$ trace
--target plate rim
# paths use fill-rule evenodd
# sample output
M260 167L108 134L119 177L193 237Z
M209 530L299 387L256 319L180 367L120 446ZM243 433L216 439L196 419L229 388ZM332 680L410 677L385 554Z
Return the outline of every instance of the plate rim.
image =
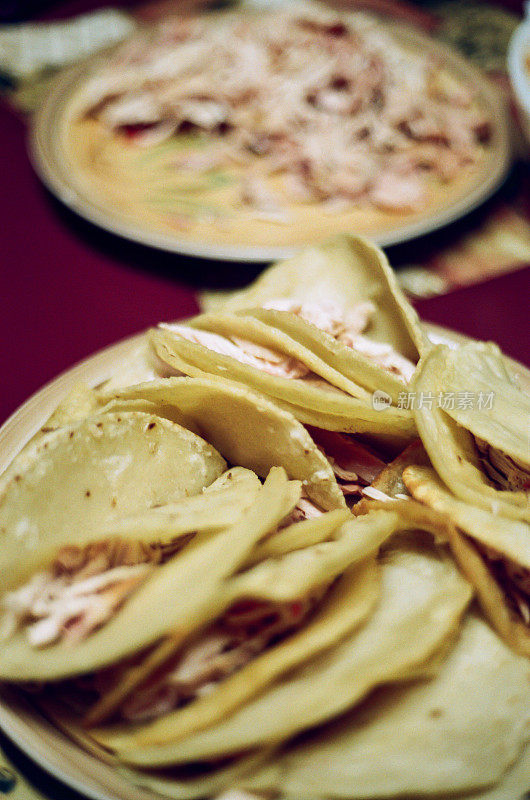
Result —
M66 91L71 94L93 65L101 59L101 53L61 72L54 79L47 95L33 116L27 143L28 154L34 170L44 184L67 208L103 230L125 239L171 253L211 260L244 263L263 263L290 257L304 247L315 243L309 241L299 245L225 245L180 238L176 235L152 229L119 216L113 216L109 210L95 200L84 196L69 180L69 172L61 169L61 138L58 134L61 118L61 99ZM443 228L474 210L495 193L504 180L511 166L513 150L507 104L498 87L477 67L447 43L434 39L420 30L400 22L391 27L406 40L429 47L430 51L444 59L459 72L467 72L471 82L488 108L492 117L495 151L485 164L491 168L484 175L484 165L480 174L484 179L442 209L390 229L362 233L380 246L387 247L405 243ZM379 17L388 26L388 21Z
M19 691L12 687L1 685L0 690L0 728L7 738L19 748L36 765L53 778L91 800L164 800L161 795L135 785L119 775L116 769L100 760L79 745L50 720ZM69 754L76 762L68 760L66 769L64 763L64 748L68 759ZM38 733L31 725L36 715L38 719ZM116 791L107 789L109 783L117 783ZM121 784L128 794L122 794ZM44 733L48 736L39 735Z

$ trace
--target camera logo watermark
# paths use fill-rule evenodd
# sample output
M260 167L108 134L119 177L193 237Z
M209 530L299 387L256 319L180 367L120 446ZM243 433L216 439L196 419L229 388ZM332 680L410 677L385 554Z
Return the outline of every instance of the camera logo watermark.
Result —
M443 410L471 410L475 409L483 411L492 410L494 403L494 392L474 392L468 391L452 392L448 391L436 393L430 392L403 391L398 393L396 407L405 410L414 410L439 408ZM383 411L392 405L392 397L382 390L375 390L372 395L372 407L377 411Z
M381 390L375 390L372 395L372 406L374 410L379 411L383 411L387 408L392 405L392 397L385 392Z

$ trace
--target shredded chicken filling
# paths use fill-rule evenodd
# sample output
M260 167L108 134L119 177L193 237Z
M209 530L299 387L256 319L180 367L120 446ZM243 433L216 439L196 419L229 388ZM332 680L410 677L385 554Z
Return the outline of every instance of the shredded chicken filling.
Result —
M302 304L286 299L277 299L264 303L264 308L285 311L295 314L349 347L360 353L383 369L396 375L406 384L410 381L416 366L408 359L393 349L390 344L375 342L363 334L377 308L369 301L357 304L346 313L331 303L310 303ZM214 352L231 357L243 364L253 367L276 377L303 380L309 385L342 392L314 373L298 359L236 335L227 336L174 323L159 326L177 334L189 342L201 345Z
M36 574L21 587L4 595L1 602L3 613L0 626L0 641L4 641L14 635L20 628L24 628L30 645L36 648L45 647L61 640L71 645L84 639L107 622L132 592L140 586L157 564L166 560L182 547L187 538L182 536L177 542L148 544L116 538L91 544L85 547L67 546L62 548L49 568Z
M153 33L143 33L122 46L88 86L87 112L96 115L109 129L121 131L142 146L152 146L179 132L195 130L210 140L210 155L183 155L174 168L204 171L229 163L245 167L240 200L258 214L281 222L289 219L286 197L291 202L322 202L332 212L353 205L370 205L394 212L411 212L423 208L429 201L427 174L445 183L456 179L464 168L481 160L481 142L489 137L490 121L477 103L473 86L452 74L432 56L404 48L381 23L362 14L341 15L333 11L293 6L254 15L168 20ZM266 180L271 174L281 175L285 190L277 197Z
M475 437L475 441L484 469L488 476L497 487L503 490L514 491L530 491L530 466L527 464L523 464L511 458L500 450L491 446L484 440Z
M253 367L274 376L295 379L301 379L312 374L307 366L296 359L264 346L260 345L237 336L226 337L215 333L172 323L161 327L176 333L185 340L201 345L216 353L231 357L243 364Z
M331 336L336 340L360 353L383 369L396 375L405 383L409 382L415 370L415 364L393 349L391 344L376 342L363 334L376 311L375 305L369 301L356 304L353 308L345 312L331 303L300 303L286 299L272 299L265 304L265 308L287 311L300 317Z
M284 528L291 524L309 519L313 519L322 515L324 512L307 497L303 494L295 507L280 524L279 528Z
M288 603L277 603L252 600L240 601L233 606L194 642L190 643L172 664L164 668L162 675L157 674L125 701L119 712L122 717L131 721L139 721L158 717L214 691L218 684L240 669L284 636L294 631L307 619L325 590L323 589L307 597Z
M330 464L338 483L344 495L352 500L359 499L364 492L365 487L370 486L387 465L373 450L358 441L350 434L333 432L307 426L310 434L319 448Z
M497 581L503 590L511 608L521 617L525 624L530 626L530 570L508 558L491 547L481 545L480 549L492 571Z

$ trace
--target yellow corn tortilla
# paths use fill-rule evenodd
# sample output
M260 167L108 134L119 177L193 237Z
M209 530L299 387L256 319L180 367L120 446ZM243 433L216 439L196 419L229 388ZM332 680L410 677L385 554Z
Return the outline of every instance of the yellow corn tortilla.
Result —
M106 730L102 728L89 732L97 742L111 749L131 749L153 741L178 740L209 727L236 710L257 695L283 674L331 646L347 632L359 626L371 612L377 600L379 589L378 570L372 558L356 568L350 568L329 592L316 615L298 631L263 654L255 658L239 671L225 680L212 694L196 700L184 708L171 712L158 720L139 726L121 725Z
M417 467L407 467L403 474L405 484L415 498L449 519L456 528L487 551L490 549L526 570L530 570L530 526L525 522L500 517L455 499L445 488L432 469ZM475 588L485 615L499 634L517 651L530 657L530 628L521 617L515 614L504 591L497 581L485 555L466 538L452 536L451 540L455 557L466 575Z
M0 480L0 567L5 591L19 583L44 563L64 544L84 545L102 537L102 531L123 515L142 512L154 505L163 504L196 494L215 480L225 470L226 462L212 446L186 429L156 415L136 412L116 412L92 416L76 424L59 428L37 438L10 465Z
M360 434L369 439L373 439L375 445L380 445L392 453L398 453L418 436L412 419L408 417L399 409L387 406L380 411L374 411L366 406L358 404L355 409L355 416L338 415L320 410L311 410L282 401L274 400L277 405L294 416L300 423L328 431L333 431L345 433ZM377 413L377 422L373 423Z
M327 540L335 529L351 518L351 512L346 509L337 509L323 515L293 523L282 528L259 543L254 549L246 566L256 564L269 558L273 558L318 544Z
M418 322L416 313L406 299L382 250L361 237L343 234L329 239L320 245L307 248L291 258L278 262L261 274L255 282L243 290L215 296L202 295L202 306L205 311L236 311L260 307L269 300L287 299L303 303L328 303L345 312L362 301L370 300L376 305L376 313L367 333L374 341L389 343L400 353L416 363L420 354L430 346Z
M406 685L379 690L362 706L341 719L320 729L300 744L277 754L266 767L251 775L243 784L253 790L281 790L283 796L322 800L326 798L349 798L451 796L495 785L521 757L521 750L530 738L530 666L525 659L512 653L477 615L469 614L464 621L457 643L441 666L438 675ZM522 793L528 785L521 781L519 788ZM500 796L519 798L519 793Z
M128 515L120 517L102 530L102 538L121 537L147 542L170 541L182 535L197 531L219 530L235 523L241 514L254 500L261 484L256 474L241 467L234 467L223 474L211 484L203 489L199 494L184 498L179 501L156 506L135 515Z
M469 380L469 392L480 391L481 380L472 358L470 371L463 373L455 386L445 366L454 359L453 351L444 346L437 346L422 359L415 375L412 388L418 395L429 396L433 399L430 404L424 402L414 410L416 423L423 444L436 471L446 485L456 497L473 505L482 507L493 513L515 519L530 521L530 499L526 492L496 489L485 473L471 432L440 407L436 399L442 392L458 391L458 387ZM526 417L519 418L502 410L502 426L517 436L521 425L526 425ZM505 391L510 398L515 390L510 382L499 378L496 383L490 385L498 401ZM485 432L493 427L488 421L490 413L477 408L471 416L475 419L481 419L478 429ZM458 364L466 363L466 355L464 351L458 358ZM507 448L511 446L512 438L506 435ZM503 439L494 438L498 444L502 444ZM494 429L499 432L500 428L497 424ZM527 401L522 401L524 407ZM480 348L473 353L480 352Z
M119 765L117 769L132 784L173 800L193 800L193 798L213 798L228 787L233 786L260 766L268 758L269 750L265 750L230 760L226 763L210 765L205 769L178 770L174 769L170 770L169 776L164 772L159 773L136 770ZM240 800L236 794L234 800Z
M404 382L396 375L384 369L372 360L295 314L287 311L259 308L237 312L246 317L252 317L261 322L282 331L329 366L334 372L372 392L378 390L384 391L391 397L394 404L398 402L400 393L404 390Z
M304 381L268 375L259 369L241 363L232 357L216 353L201 345L187 341L169 329L159 329L151 333L151 339L159 357L179 372L199 379L216 378L227 379L266 396L278 406L287 410L301 422L330 430L370 434L374 437L386 440L397 446L404 446L417 435L414 421L410 413L392 406L385 408L383 413L374 409L371 402L353 397L333 387L314 386Z
M223 581L247 559L255 543L278 525L294 506L300 493L300 485L294 498L283 468L273 468L252 505L244 511L234 525L216 534L199 534L174 557L152 571L141 585L103 626L72 647L62 641L40 649L31 648L23 629L3 643L0 652L0 679L12 681L52 681L94 671L138 652L156 642L170 632L174 640L183 640L213 616L226 600L220 590ZM49 562L47 547L37 568Z
M427 467L409 466L403 471L403 480L413 497L437 511L448 516L455 525L467 535L484 545L491 548L524 567L530 569L530 525L522 521L500 517L480 508L472 506L456 498L449 492L433 470Z
M115 750L118 758L136 766L151 767L202 761L256 748L288 739L298 732L334 717L355 705L376 686L388 682L405 680L420 669L453 633L471 597L470 585L461 578L450 557L423 541L420 546L403 544L387 552L382 565L382 592L377 608L363 627L266 690L223 721L183 740L133 749Z
M166 407L177 410L185 417L187 426L193 427L231 463L246 467L264 477L273 465L282 465L291 479L301 480L307 496L324 510L345 507L345 501L328 461L318 449L304 427L288 412L280 408L268 399L234 383L217 378L179 378L175 377L148 382L107 394L101 393L101 402L117 399L123 401L148 401L154 411Z
M371 394L358 380L346 376L343 372L330 366L325 360L315 353L313 348L306 346L289 335L267 318L267 311L263 310L265 321L259 317L260 310L256 310L256 314L243 312L237 314L224 312L202 314L185 322L186 326L194 329L213 333L226 337L235 336L268 348L297 360L306 365L314 374L319 376L333 386L354 397L365 400L370 400ZM171 331L171 323L165 328Z
M300 537L308 529L304 522L297 523L268 536L251 551L241 566L243 570L219 587L219 596L215 599L221 612L240 599L269 600L273 602L285 602L302 599L329 583L350 564L359 561L375 551L381 541L389 536L395 523L392 518L369 520L366 526L357 526L358 539L350 537L342 543L332 541L333 537L343 531L344 516L352 517L347 511L334 511L321 515L312 529L318 528L320 548L307 542L298 561L290 545L294 542L301 550ZM132 692L177 653L182 643L181 637L170 634L141 664L126 670L116 685L90 711L85 719L86 724L93 725L109 717ZM202 702L197 700L183 711L174 712L174 716L195 717L195 707ZM260 558L272 538L277 543L275 557L266 556L262 564ZM238 676L230 702L238 703ZM292 506L300 496L287 491L286 495ZM130 735L130 724L123 729L123 739ZM321 543L322 539L331 539L325 551ZM293 534L292 528L302 527L301 534ZM252 686L253 691L259 691L259 682ZM207 698L206 707L211 702L211 695Z
M477 401L469 405L463 403L447 408L447 412L459 425L521 463L530 466L530 397L517 386L508 372L501 352L497 346L492 343L473 342L462 346L447 353L445 360L445 381L456 394L470 391L469 384L473 383L471 389L477 397L482 394L485 406L488 395L493 394L491 408L479 409Z
M111 765L114 771L124 778L131 784L177 800L191 800L215 796L228 786L233 786L244 776L256 770L269 756L271 750L264 750L250 755L206 765L204 769L171 769L170 771L146 772L129 768L117 762L106 749L96 744L92 737L79 725L79 716L58 696L49 697L49 693L43 696L34 696L34 701L39 709L68 737L89 753L105 763Z
M390 506L387 502L370 501L369 510L390 509L401 517L403 524L430 532L438 542L445 542L449 545L456 563L473 588L478 602L486 618L497 632L516 652L530 657L530 639L528 626L512 608L504 591L499 584L485 556L479 549L474 541L457 528L449 516L415 501L394 500Z
M93 734L98 742L110 747L131 748L177 740L212 725L256 695L284 673L331 645L364 620L376 601L378 593L377 569L366 566L343 579L341 587L330 590L315 617L281 643L266 650L229 678L220 683L212 692L154 721L131 728L130 723L108 730L102 729ZM306 597L320 587L328 585L353 565L364 561L375 554L380 546L396 529L398 521L395 515L381 510L370 515L347 522L337 529L328 529L334 539L265 560L226 581L223 591L226 598L224 605L246 598L286 602Z

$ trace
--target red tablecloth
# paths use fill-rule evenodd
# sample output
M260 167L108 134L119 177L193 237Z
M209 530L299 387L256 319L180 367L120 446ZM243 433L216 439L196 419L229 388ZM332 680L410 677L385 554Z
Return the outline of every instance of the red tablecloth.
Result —
M0 148L3 164L3 190L1 196L2 242L2 269L0 361L3 387L0 397L0 421L4 420L20 403L52 377L98 349L164 319L173 319L191 314L197 309L194 287L241 285L255 276L256 267L209 263L160 253L117 239L77 219L50 197L32 171L26 151L24 122L5 105L0 108ZM416 304L420 314L427 319L476 337L497 340L507 353L530 366L530 345L527 334L530 287L530 268Z

